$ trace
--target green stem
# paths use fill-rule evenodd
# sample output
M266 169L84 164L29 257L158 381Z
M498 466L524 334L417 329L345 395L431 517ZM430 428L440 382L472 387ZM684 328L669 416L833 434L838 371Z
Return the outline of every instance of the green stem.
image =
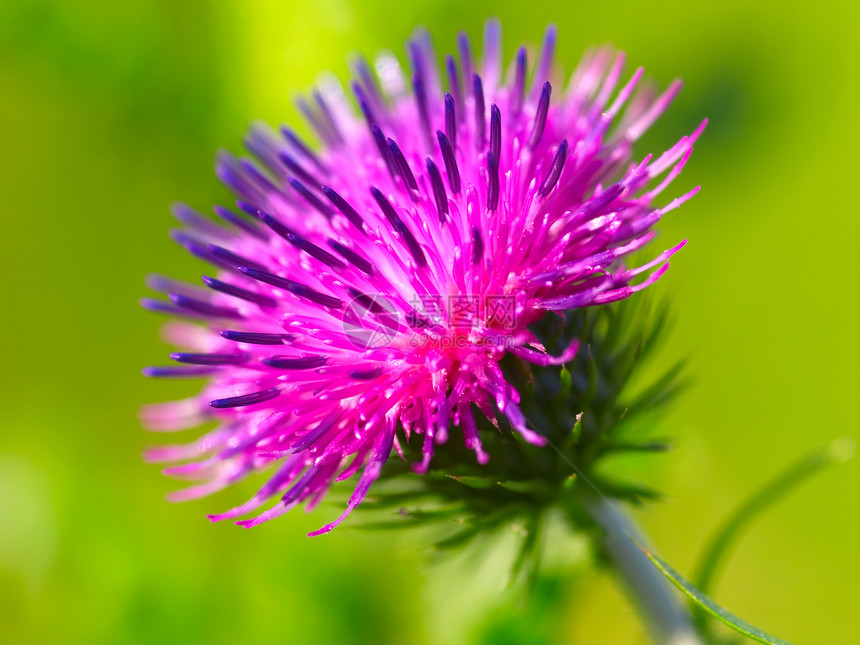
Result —
M647 626L653 642L662 645L702 645L702 641L694 628L690 617L678 601L669 583L630 537L643 544L642 536L617 502L601 497L589 496L582 501L591 518L606 532L603 545L614 566L614 570L624 583Z
M785 496L816 473L829 466L851 458L854 451L854 444L849 438L838 439L821 449L815 451L796 462L769 482L729 516L708 544L696 574L693 578L693 584L703 593L710 594L718 568L722 563L728 549L737 537L749 524L765 510Z

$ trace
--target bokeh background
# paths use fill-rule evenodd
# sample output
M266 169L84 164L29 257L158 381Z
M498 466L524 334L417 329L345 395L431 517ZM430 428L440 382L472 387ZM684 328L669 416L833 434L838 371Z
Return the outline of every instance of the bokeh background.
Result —
M576 581L554 580L531 603L506 586L506 555L493 550L440 559L414 534L367 533L348 528L311 540L303 536L340 511L325 505L308 517L299 511L250 531L206 522L204 512L226 509L251 493L256 482L203 501L171 506L162 497L174 485L140 460L141 447L155 440L137 426L138 404L181 396L194 385L146 381L139 368L163 360L166 348L155 335L160 320L138 308L143 276L152 270L193 278L201 268L168 240L169 203L180 198L201 209L228 196L212 175L213 154L220 146L236 150L250 120L297 121L291 98L326 68L345 78L350 52L400 48L416 24L429 26L440 52L451 51L459 28L477 38L487 15L503 19L506 60L520 41L538 43L547 21L560 26L559 57L570 70L586 46L613 42L664 85L680 75L686 88L638 152L659 152L707 115L712 121L675 191L703 184L702 193L662 223L663 241L691 240L654 291L673 300L676 322L661 361L688 356L693 383L660 428L679 448L643 470L669 498L636 514L666 559L688 574L709 532L734 505L795 458L837 436L857 436L858 210L856 200L858 133L858 10L847 2L574 3L497 1L485 6L452 1L247 0L243 2L6 0L0 4L0 89L2 229L0 416L0 641L11 643L229 643L644 643L634 611L605 572L583 571ZM856 640L860 463L855 460L818 477L759 519L730 560L715 593L717 600L759 626L797 643L842 643Z

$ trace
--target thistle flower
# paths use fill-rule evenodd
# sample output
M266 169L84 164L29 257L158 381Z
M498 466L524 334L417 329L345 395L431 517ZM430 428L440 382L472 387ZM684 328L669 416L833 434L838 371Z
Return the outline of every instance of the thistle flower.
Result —
M456 428L481 464L488 460L477 429L476 411L496 425L507 423L528 442L541 445L545 438L526 423L518 392L505 377L498 362L507 354L542 367L567 363L577 351L576 338L557 357L549 354L529 327L547 314L618 301L658 280L682 242L639 267L626 268L621 260L652 240L654 223L697 191L658 207L654 199L680 173L704 124L656 159L632 160L632 145L666 108L681 86L677 81L659 96L642 83L640 68L619 88L625 56L603 49L587 54L563 91L553 91L555 28L549 27L531 75L525 48L519 49L503 81L499 25L487 23L482 61L474 61L467 37L458 39L459 58L447 55L441 79L429 34L420 31L406 46L412 74L407 78L393 55L378 57L375 70L359 59L351 89L359 109L355 112L336 83L328 80L298 106L322 143L316 152L287 126L278 135L257 125L245 140L256 161L219 154L217 176L238 195L237 211L215 206L222 226L181 204L173 212L187 227L172 236L192 254L216 267L215 275L201 278L208 290L155 275L149 285L168 294L169 301L143 300L144 307L198 321L167 326L168 339L191 350L170 354L179 366L146 368L148 376L208 377L208 384L192 399L146 407L142 418L153 430L174 431L214 420L218 427L192 444L154 448L145 453L149 460L189 462L164 469L166 474L202 482L172 495L175 500L195 498L233 484L251 472L277 465L264 487L247 503L210 519L244 517L275 498L273 507L238 524L250 527L299 505L316 506L334 482L362 472L343 514L311 535L330 531L361 502L393 450L403 455L401 442L421 442L421 456L413 470L426 472L435 451Z

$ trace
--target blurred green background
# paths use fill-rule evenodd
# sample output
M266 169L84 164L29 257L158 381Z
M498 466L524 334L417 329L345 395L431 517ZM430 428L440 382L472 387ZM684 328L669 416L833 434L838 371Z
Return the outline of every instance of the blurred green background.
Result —
M707 535L729 509L787 463L835 436L857 436L858 207L848 194L857 181L858 9L830 2L603 3L497 2L483 6L451 1L250 0L243 2L6 0L0 4L0 117L5 152L2 159L3 357L0 393L0 641L12 643L288 642L295 643L644 643L634 611L605 573L589 572L576 583L556 583L531 605L505 588L505 553L436 562L418 535L367 533L344 528L316 540L303 537L340 511L325 505L308 517L299 511L250 531L205 521L204 512L223 510L251 495L255 482L198 502L171 506L162 497L174 484L140 461L141 447L158 439L138 429L138 404L178 397L194 385L145 381L138 371L166 354L155 332L161 320L138 309L143 275L153 270L193 278L201 268L168 240L169 203L180 198L202 209L227 196L212 174L213 155L221 145L236 150L250 120L297 121L291 98L327 69L344 78L350 51L396 50L418 23L430 27L440 52L452 51L458 28L477 36L487 15L503 19L506 60L520 41L538 42L547 21L560 26L559 57L570 70L586 46L613 42L663 84L680 75L686 88L638 152L660 152L707 115L712 121L674 191L703 184L701 195L663 221L663 241L691 240L655 291L674 300L677 323L663 352L666 363L688 354L694 383L662 425L679 448L648 468L649 483L666 491L670 501L644 509L638 517L666 560L688 573ZM820 476L761 518L734 554L715 593L717 600L763 628L800 644L856 641L860 464L856 460Z

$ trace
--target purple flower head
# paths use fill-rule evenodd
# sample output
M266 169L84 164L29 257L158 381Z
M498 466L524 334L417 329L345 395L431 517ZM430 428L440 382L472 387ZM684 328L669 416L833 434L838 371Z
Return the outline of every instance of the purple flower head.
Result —
M632 159L632 145L666 108L681 86L676 82L660 95L641 85L642 69L622 81L624 56L604 49L587 54L566 86L558 83L553 58L556 30L550 26L534 66L522 47L506 71L501 64L500 27L493 20L487 24L482 60L473 59L468 38L460 37L458 58L447 56L441 74L428 33L420 31L407 45L410 73L391 56L379 57L374 68L359 60L351 87L357 112L335 82L325 83L298 106L323 144L315 151L286 126L278 134L255 126L245 141L255 160L219 155L216 174L240 198L234 211L217 205L218 224L181 204L174 211L185 227L172 235L189 252L215 267L199 287L155 276L149 286L167 293L168 301L144 300L145 307L192 320L167 326L169 340L189 350L170 354L177 365L144 370L150 376L206 376L209 384L193 399L145 407L143 419L152 430L175 431L213 420L218 427L190 445L156 447L145 454L150 461L185 462L165 469L166 474L199 482L172 495L177 500L194 498L223 488L260 469L275 466L265 486L247 503L210 519L245 517L273 499L273 507L238 524L251 527L303 503L312 508L335 482L362 472L343 515L314 534L328 532L360 503L393 450L401 452L400 441L421 441L423 458L413 469L426 472L436 448L457 431L482 464L488 459L477 431L476 411L497 425L503 419L528 442L542 445L544 438L528 426L519 406L519 394L506 380L498 363L506 353L540 366L564 364L577 352L576 343L552 357L527 327L548 313L618 301L658 280L683 242L632 269L621 261L652 239L654 223L697 191L658 206L654 199L681 171L704 124L657 158Z

